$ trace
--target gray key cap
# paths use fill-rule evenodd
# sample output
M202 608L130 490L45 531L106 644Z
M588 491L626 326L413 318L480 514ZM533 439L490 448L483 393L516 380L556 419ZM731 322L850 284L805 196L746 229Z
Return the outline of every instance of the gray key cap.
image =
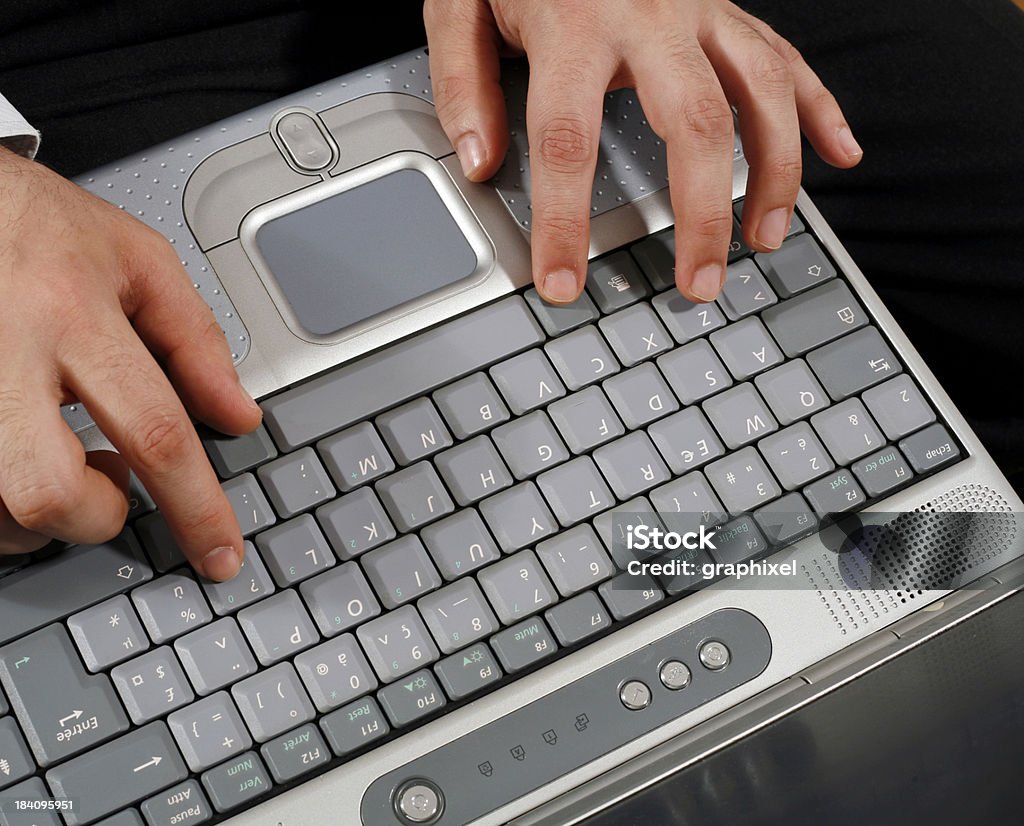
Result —
M247 537L258 531L271 526L276 522L276 517L270 504L251 473L247 473L222 483L222 488L231 505L241 528L243 536Z
M441 453L435 459L435 464L458 504L465 506L513 484L513 478L487 436L480 436Z
M520 296L512 296L431 329L278 395L263 403L267 426L277 443L287 449L293 449L480 369L543 341L543 332Z
M601 584L598 591L602 599L615 619L623 620L635 615L664 600L665 596L664 592L655 580L646 574L634 575L624 573Z
M496 445L514 476L521 481L568 459L570 454L546 412L537 411L495 429L491 435Z
M778 424L752 383L744 383L728 390L704 402L703 409L726 445L732 449L748 444L778 429Z
M319 640L319 636L308 614L296 593L288 589L238 612L237 619L257 658L264 665L269 665L311 646Z
M905 374L866 391L862 398L866 406L887 437L892 440L901 438L935 421L936 415L912 379Z
M897 445L917 473L926 473L958 460L962 456L959 448L944 426L935 424L902 440Z
M805 353L867 324L869 320L866 314L846 284L840 281L833 281L782 303L766 311L761 317L785 353L791 357Z
M255 740L264 742L314 718L315 712L312 704L301 683L293 665L286 661L233 685L231 692L240 712Z
M330 711L376 688L378 684L376 677L352 634L344 634L301 653L295 659L294 664L317 709L322 712Z
M448 654L497 631L499 626L490 607L475 581L468 578L447 586L440 591L422 598L418 603L419 610L443 653Z
M902 365L876 328L865 328L810 353L806 357L809 365L833 399L841 400L858 393L902 372Z
M552 656L558 650L558 645L543 619L538 616L524 621L501 632L492 638L491 645L505 671L510 672L518 671Z
M913 473L897 448L889 446L853 464L851 468L854 474L863 487L869 497L883 496L905 484L913 478Z
M184 783L173 787L143 802L140 807L148 826L178 826L178 824L199 824L210 820L214 814L213 810L201 788L196 780L189 780Z
M380 415L376 420L377 427L392 453L402 465L407 465L427 457L452 444L452 437L433 403L427 398L420 398Z
M593 591L588 591L555 606L545 612L545 618L561 646L569 646L588 638L610 627L612 620L610 615Z
M557 593L531 550L519 552L490 566L479 573L477 578L502 623L506 625L542 610L557 601Z
M715 548L708 551L714 560L720 564L737 563L764 555L769 549L768 543L752 516L745 515L724 525L715 535L713 540Z
M628 528L643 525L649 528L662 527L662 523L655 514L650 502L644 497L638 497L601 514L593 520L593 526L618 568L625 569L630 561L639 558L645 558L651 554L627 547Z
M240 436L226 436L205 428L200 431L203 444L214 467L221 478L229 478L254 468L277 456L277 451L265 427L261 424L254 432Z
M62 812L68 825L87 823L114 812L169 785L187 779L188 772L164 722L154 722L48 771L45 777L56 798L75 799L76 805L73 810Z
M273 592L275 587L257 550L251 542L245 541L245 556L238 574L232 579L226 582L214 582L201 577L200 581L203 589L215 613L219 615L224 615L237 610Z
M732 385L733 381L723 364L708 342L702 339L679 348L659 358L657 364L677 397L686 405L693 404Z
M646 304L639 304L623 310L601 320L599 325L602 332L608 340L622 364L628 367L662 354L673 346L673 342L667 331L652 308Z
M603 313L611 313L650 295L650 286L629 254L622 250L590 263L586 283L587 291Z
M225 812L235 809L269 791L272 782L259 756L255 752L249 751L230 761L214 768L201 775L200 779L209 796L211 801L218 812Z
M675 286L675 257L674 226L646 238L631 247L630 252L656 290L666 290Z
M149 648L149 641L127 597L120 595L69 617L68 627L89 670L96 673Z
M759 269L751 259L744 259L728 266L726 279L718 301L728 318L734 320L744 317L777 303L778 299Z
M330 713L321 719L320 724L333 751L338 756L344 756L365 746L389 734L390 728L375 699L368 697Z
M178 639L174 647L196 691L203 696L254 673L257 669L256 662L234 619L224 618L206 627Z
M604 382L602 387L628 430L632 430L642 427L679 409L679 404L660 373L653 364L642 364Z
M797 359L758 376L753 381L781 425L785 426L827 407L829 403L828 396L803 360Z
M133 471L129 476L128 500L129 508L125 523L132 523L135 519L156 509L155 503Z
M491 368L490 375L515 415L521 415L565 395L565 388L541 349L535 349L522 354Z
M132 720L137 725L141 725L194 701L195 696L171 648L162 646L115 668L111 672L111 677Z
M146 826L140 814L135 809L127 809L117 814L98 822L96 826ZM3 823L2 818L0 818L0 823Z
M697 407L689 407L663 420L651 425L648 430L649 435L674 474L683 474L723 455L725 451L723 445L702 411Z
M0 771L0 788L19 781L32 774L36 771L36 765L15 720L11 717L1 717L0 722L0 759L4 768Z
M162 513L156 512L145 515L137 520L134 527L142 544L149 556L154 568L161 573L186 564L187 560L177 544Z
M132 594L134 604L153 641L159 644L170 640L211 621L212 615L200 588L189 571L167 574L136 589Z
M413 531L453 511L454 504L432 465L426 462L420 462L394 474L377 483L376 490L393 521L402 532Z
M593 460L587 456L581 456L566 464L540 475L537 480L537 484L561 525L567 527L582 520L587 519L616 504L613 494L606 485Z
M859 399L850 399L812 416L811 422L838 464L845 465L880 448L884 443L884 438Z
M269 741L261 746L260 752L275 781L279 783L287 783L312 771L330 761L331 754L318 729L312 724L308 724Z
M348 492L356 487L385 475L395 469L395 463L379 435L370 422L364 422L320 441L316 446L331 476L341 491Z
M782 354L760 320L756 318L746 318L712 334L709 339L736 380L743 380L783 362L784 358Z
M4 791L0 796L0 826L65 826L57 812L43 807L22 812L16 808L16 801L42 801L48 805L54 799L40 778L32 778Z
M508 410L487 374L480 372L438 390L433 396L434 401L447 422L453 434L459 439L467 439L509 419L510 415Z
M332 567L336 562L335 556L322 532L310 514L305 514L278 525L258 535L256 541L267 567L279 586L285 587Z
M279 516L288 518L331 499L335 496L336 491L319 459L310 446L259 467L257 475Z
M549 343L545 347L545 351L567 387L571 390L577 390L618 372L620 366L607 344L595 327L591 325Z
M125 530L115 539L99 545L74 547L8 575L0 579L0 644L129 589L152 578L153 573L131 531Z
M713 303L692 303L673 288L669 291L655 296L651 303L674 338L678 343L683 344L710 333L726 324L726 319L717 305Z
M719 523L725 518L727 511L703 474L696 472L675 480L651 492L650 498L660 517L667 527L680 533L698 531L701 525L708 527Z
M836 472L808 486L803 492L811 507L819 514L839 513L854 510L866 504L867 497L851 472L841 468Z
M242 752L252 745L252 740L229 694L222 691L204 698L169 715L167 723L190 769L200 771Z
M621 500L628 499L668 480L671 474L647 434L643 432L633 432L620 439L605 445L593 453L593 458L615 495Z
M382 682L390 682L434 662L440 655L420 616L412 605L407 605L360 626L356 634L371 664Z
M764 271L773 286L784 299L835 277L836 271L815 240L810 235L799 235L786 241L779 250L769 253L760 253L755 256L755 260L760 268ZM794 223L800 219L794 217Z
M584 524L568 530L558 536L537 545L536 553L559 592L564 596L570 596L593 586L614 574L615 570L611 560L591 526Z
M442 708L447 704L444 694L430 670L424 669L380 690L377 695L379 702L393 725L397 727L405 726Z
M367 577L384 606L389 609L396 608L439 587L442 581L420 540L416 535L402 537L364 556L361 563Z
M434 667L435 672L447 695L454 700L462 699L501 679L503 672L487 645L481 641L472 646L439 661Z
M45 768L128 729L128 721L108 677L102 674L90 675L84 669L67 631L60 625L51 625L0 649L0 681L38 763Z
M753 447L747 447L713 463L705 468L705 474L729 512L735 514L754 509L781 495L782 491L778 484L769 471L763 460Z
M593 302L584 291L576 301L569 304L554 305L542 300L535 288L531 288L523 296L548 335L557 336L598 319L599 312Z
M800 493L790 493L755 511L754 517L766 539L774 546L784 546L812 533L818 528L818 518Z
M525 482L480 502L479 511L503 551L510 552L538 542L557 532L558 524L536 486L533 482Z
M303 583L299 589L321 633L326 637L333 636L380 614L381 608L362 571L356 563L349 562Z
M318 509L316 515L333 549L342 560L350 560L370 549L394 539L397 534L376 493L370 488L364 488L348 494Z
M552 404L547 411L571 451L578 454L611 440L623 434L625 429L603 392L599 388L591 387L573 394Z
M453 580L499 558L500 552L477 511L473 509L464 509L423 529L420 533L420 537L443 578L449 581Z
M758 443L758 448L764 456L776 477L785 489L792 490L799 488L835 469L835 465L808 423L801 422L768 437Z

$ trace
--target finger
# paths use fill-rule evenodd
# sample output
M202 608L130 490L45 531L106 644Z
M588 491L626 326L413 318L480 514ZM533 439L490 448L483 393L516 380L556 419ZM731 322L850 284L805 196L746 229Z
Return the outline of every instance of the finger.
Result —
M676 283L681 292L692 301L706 302L716 299L724 282L727 254L732 232L733 116L722 89L698 42L684 34L666 33L661 48L647 43L633 59L638 95L652 128L666 141L671 203L676 217Z
M105 331L104 337L95 336L64 360L64 380L87 407L99 427L127 461L163 513L182 552L198 571L213 580L229 579L237 573L243 552L242 536L233 511L216 478L183 407L163 373L122 316L112 314L97 320L98 328Z
M429 0L424 5L424 18L430 50L430 67L435 106L441 124L456 150L465 176L472 181L485 181L496 172L506 153L509 139L504 95L500 85L499 34L489 6L480 0Z
M795 86L789 64L769 46L760 34L737 17L724 15L719 18L713 31L703 42L706 54L714 67L728 98L737 106L744 149L750 169L743 209L743 232L753 248L762 251L779 249L787 233L800 184L802 170L800 128L795 99Z
M0 500L0 556L14 554L28 553L40 549L51 541L49 537L23 528L10 514L3 502Z

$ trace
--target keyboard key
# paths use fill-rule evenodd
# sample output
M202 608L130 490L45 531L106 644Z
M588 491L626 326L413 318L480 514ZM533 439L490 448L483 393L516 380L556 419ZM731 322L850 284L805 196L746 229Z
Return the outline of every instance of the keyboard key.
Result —
M868 409L887 437L892 440L901 438L935 421L936 415L912 379L905 374L866 391L862 398Z
M209 694L256 672L257 664L234 618L224 618L206 627L180 638L175 642L174 647L196 691L201 695Z
M370 662L381 681L387 683L404 676L437 660L439 653L425 625L414 607L408 604L360 626L356 634Z
M537 555L560 594L567 597L589 588L614 575L616 569L590 524L583 524L570 529L556 537L538 544L536 548Z
M578 454L623 435L625 429L603 392L599 388L591 387L573 394L550 405L547 411L571 451Z
M664 600L664 593L655 580L646 574L634 575L623 573L601 584L597 590L614 618L618 620L625 620Z
M314 724L308 724L271 740L261 746L260 752L275 781L279 783L287 783L312 771L330 761L330 752L319 731Z
M64 823L56 812L43 807L32 809L27 813L18 811L15 807L15 801L39 801L47 804L54 799L39 777L33 777L7 789L0 796L0 826L64 826Z
M416 535L402 537L365 555L361 561L363 570L385 608L394 609L441 586L442 581L420 540Z
M420 532L420 537L436 566L444 579L450 581L500 558L500 551L476 510L465 509L428 526Z
M156 512L145 515L137 520L134 525L135 530L155 569L161 573L185 565L187 560L177 544L162 513Z
M520 296L512 296L440 325L280 394L262 403L267 427L283 449L293 449L476 371L543 341L543 332Z
M134 472L130 472L128 493L129 509L126 519L126 523L130 523L145 514L150 513L156 509L155 503Z
M502 550L509 552L531 545L556 533L559 529L553 515L533 482L525 482L490 497L479 504L480 513Z
M276 526L258 535L256 541L269 569L278 585L284 588L333 566L336 561L333 551L311 515L304 514L296 518Z
M339 757L347 755L387 735L391 729L374 698L367 697L324 716L320 721L320 725L334 753Z
M807 362L832 398L838 401L858 393L902 372L902 366L891 349L875 328L864 328L806 355Z
M117 667L111 671L111 678L133 722L138 726L164 715L193 701L195 696L171 647L162 646Z
M754 509L780 496L783 492L760 456L753 447L747 447L707 466L705 474L729 512L737 514Z
M726 324L726 319L716 303L692 303L673 288L668 292L662 293L654 297L651 303L674 338L679 344L684 344L722 327Z
M514 476L521 481L568 459L570 454L547 414L543 411L536 411L495 429L491 436Z
M257 550L251 542L245 541L245 556L238 574L232 579L226 582L214 582L201 577L202 587L215 613L219 615L229 614L273 592L275 587Z
M254 752L250 751L201 775L201 781L217 811L223 813L239 807L270 790L271 780L259 756Z
M242 531L243 536L247 537L258 531L271 526L276 522L276 517L270 504L251 473L247 473L222 483L222 488L233 509Z
M564 528L593 516L616 504L614 497L598 471L592 458L583 455L566 464L540 475L537 479L537 484L556 517Z
M528 550L517 553L490 566L479 573L477 578L503 625L508 625L545 608L557 601L557 593L538 562L534 552Z
M300 681L293 665L286 661L235 684L231 689L231 693L245 722L256 741L264 742L296 726L311 721L315 716L314 708Z
M550 304L542 299L535 288L531 288L524 295L525 300L548 335L554 337L596 320L599 314L593 302L584 291L576 301L569 304Z
M405 726L442 708L448 703L432 672L425 669L408 676L398 682L385 687L378 692L377 699L395 728Z
M435 392L433 399L456 438L464 440L508 420L510 415L508 410L487 374L479 372Z
M866 504L867 498L854 476L846 469L841 468L834 473L812 484L802 492L815 512L822 515L845 512L858 509Z
M419 398L377 417L376 422L377 427L392 453L398 460L400 464L407 465L427 457L452 444L452 437L433 403L427 398Z
M261 424L253 432L239 436L227 436L206 428L199 428L202 442L212 463L221 479L227 479L254 468L276 457L277 451L265 427Z
M376 688L378 684L376 677L352 634L344 634L301 653L295 659L294 664L316 708L322 712L330 711Z
M261 466L256 473L279 516L288 518L331 499L337 493L318 457L310 446Z
M846 284L840 281L833 281L782 303L766 311L761 317L785 353L791 357L803 354L867 324L868 317Z
M608 314L634 303L648 296L651 291L646 280L628 252L619 251L590 263L586 281L586 289L603 313Z
M594 326L590 325L549 343L545 347L545 351L567 387L571 390L577 390L618 372L619 364L606 343Z
M673 342L667 331L652 308L646 304L639 304L620 311L599 321L599 326L623 365L629 367L661 354L673 346Z
M631 433L594 451L592 457L614 493L621 500L626 500L670 479L671 474L647 434L641 431Z
M86 671L65 628L56 623L0 649L0 681L37 762L45 767L78 753L129 729L128 721L108 677L104 674L90 675Z
M648 427L648 434L673 472L678 475L699 467L708 462L723 455L725 451L723 445L700 408L696 407L689 407Z
M539 617L534 617L502 631L491 639L491 645L504 669L510 673L524 669L553 655L559 647L543 619Z
M480 436L439 454L435 459L435 463L457 502L463 506L471 504L497 491L513 485L513 479L491 442L486 436Z
M727 269L726 279L718 300L727 317L734 321L752 314L777 303L778 299L753 260L747 259L730 264Z
M702 339L679 348L658 358L657 364L677 397L686 405L693 404L732 385L733 380L707 340Z
M706 401L703 406L705 412L727 446L734 449L750 443L778 429L778 424L752 383L745 383L736 386Z
M672 529L680 533L698 531L701 525L708 527L719 523L725 519L727 511L703 474L696 472L686 475L652 491L650 498L662 520Z
M465 578L419 600L417 606L441 651L446 655L499 630L498 622L476 582L471 578Z
M745 380L769 368L782 363L784 359L782 354L760 320L756 318L746 318L710 335L711 342L734 377L738 380Z
M637 497L597 516L593 521L593 526L618 568L625 569L631 560L649 557L651 553L627 547L627 532L629 527L644 525L649 528L662 527L662 523L655 513L651 503L644 497Z
M569 646L582 641L610 627L612 623L611 616L593 591L586 591L545 611L545 618L561 646Z
M536 349L522 354L491 368L490 375L513 412L517 415L521 415L549 402L565 395L565 388L542 350Z
M851 468L854 474L869 497L879 497L887 494L906 484L914 475L897 448L889 446L853 464Z
M56 798L74 799L76 804L73 810L64 811L63 815L68 825L88 823L117 811L170 785L186 779L189 774L164 722L154 722L48 771L45 778Z
M757 388L782 426L791 424L828 406L829 398L803 359L797 359L757 376L754 381Z
M959 448L944 426L935 424L898 442L899 450L908 458L916 473L927 473L959 459L961 455Z
M768 543L758 527L753 517L749 515L745 515L728 523L716 532L713 540L715 547L709 551L714 561L720 564L738 563L761 556L768 551Z
M779 250L769 253L760 253L755 256L756 263L767 276L775 290L785 299L837 276L835 269L815 239L809 235L799 235L786 241ZM800 219L794 216L794 224Z
M647 237L632 246L630 252L656 291L665 290L675 287L675 257L674 226Z
M316 446L328 471L340 490L346 492L389 473L396 467L394 461L373 425L367 421L321 440Z
M211 621L213 616L199 586L189 572L167 574L136 589L132 594L132 599L152 640L159 644L170 640Z
M148 826L143 821L141 816L135 809L126 809L114 815L99 822L96 826ZM0 824L7 825L3 823L3 819L0 817Z
M502 678L503 672L487 645L481 641L473 645L439 661L434 668L435 672L447 695L453 700L459 700L472 695Z
M370 488L361 488L323 506L316 511L316 515L330 544L340 559L349 560L396 537L397 533L375 492Z
M426 462L421 462L397 472L377 483L376 489L389 515L401 531L410 532L454 511L454 504L432 465Z
M89 670L96 673L147 649L150 645L145 632L126 596L120 595L69 617L68 627Z
M319 575L303 583L299 589L321 633L326 637L333 636L380 614L381 608L362 571L356 563L348 562L339 567Z
M604 390L627 429L633 430L647 425L679 409L679 404L672 393L661 374L653 364L642 364L604 382L602 386Z
M252 745L252 740L229 694L222 691L200 700L169 715L167 723L191 771L200 771L244 751Z
M758 443L758 447L782 486L787 490L797 489L835 469L835 465L809 424L805 422L801 422L768 437Z
M863 456L879 449L884 443L884 438L859 399L850 399L812 416L811 422L838 464L846 465Z
M289 590L274 595L239 612L237 616L239 623L260 663L269 665L311 646L319 640L319 636L308 614L296 593Z
M754 517L763 534L770 544L779 547L790 544L816 531L819 523L816 514L811 510L804 497L799 493L789 493L754 512Z
M0 722L0 757L3 761L4 768L0 773L0 788L17 782L33 774L36 770L36 765L15 720L11 717L1 717Z
M196 780L189 780L143 802L140 807L148 826L178 826L178 824L201 824L213 818L213 809Z

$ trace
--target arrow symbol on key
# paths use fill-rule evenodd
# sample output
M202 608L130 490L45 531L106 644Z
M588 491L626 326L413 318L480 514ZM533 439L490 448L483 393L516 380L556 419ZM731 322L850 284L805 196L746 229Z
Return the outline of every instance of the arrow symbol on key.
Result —
M138 772L143 770L151 766L158 766L163 758L158 756L153 756L150 760L143 764L134 768L132 772Z
M75 710L67 716L60 719L59 724L60 727L64 727L68 722L72 720L76 720L80 718L84 712L81 710Z
M30 661L30 657L25 656L18 660L14 663L16 670L20 670L21 666L26 664Z

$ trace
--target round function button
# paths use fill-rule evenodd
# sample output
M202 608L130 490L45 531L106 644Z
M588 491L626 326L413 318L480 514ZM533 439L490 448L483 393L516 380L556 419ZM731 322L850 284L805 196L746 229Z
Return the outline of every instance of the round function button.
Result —
M622 703L627 709L635 711L644 709L651 703L651 691L647 684L639 680L630 680L623 684L620 690L620 699Z
M662 684L667 688L671 690L680 690L687 687L691 680L691 673L689 668L683 663L677 660L669 660L662 665L659 674Z
M703 643L700 649L699 656L702 665L708 669L714 671L718 671L723 669L729 664L731 657L728 647L724 643L714 640Z
M426 780L418 779L408 781L399 788L394 797L396 812L402 821L409 824L429 824L435 822L443 812L443 797L439 788L434 784Z

